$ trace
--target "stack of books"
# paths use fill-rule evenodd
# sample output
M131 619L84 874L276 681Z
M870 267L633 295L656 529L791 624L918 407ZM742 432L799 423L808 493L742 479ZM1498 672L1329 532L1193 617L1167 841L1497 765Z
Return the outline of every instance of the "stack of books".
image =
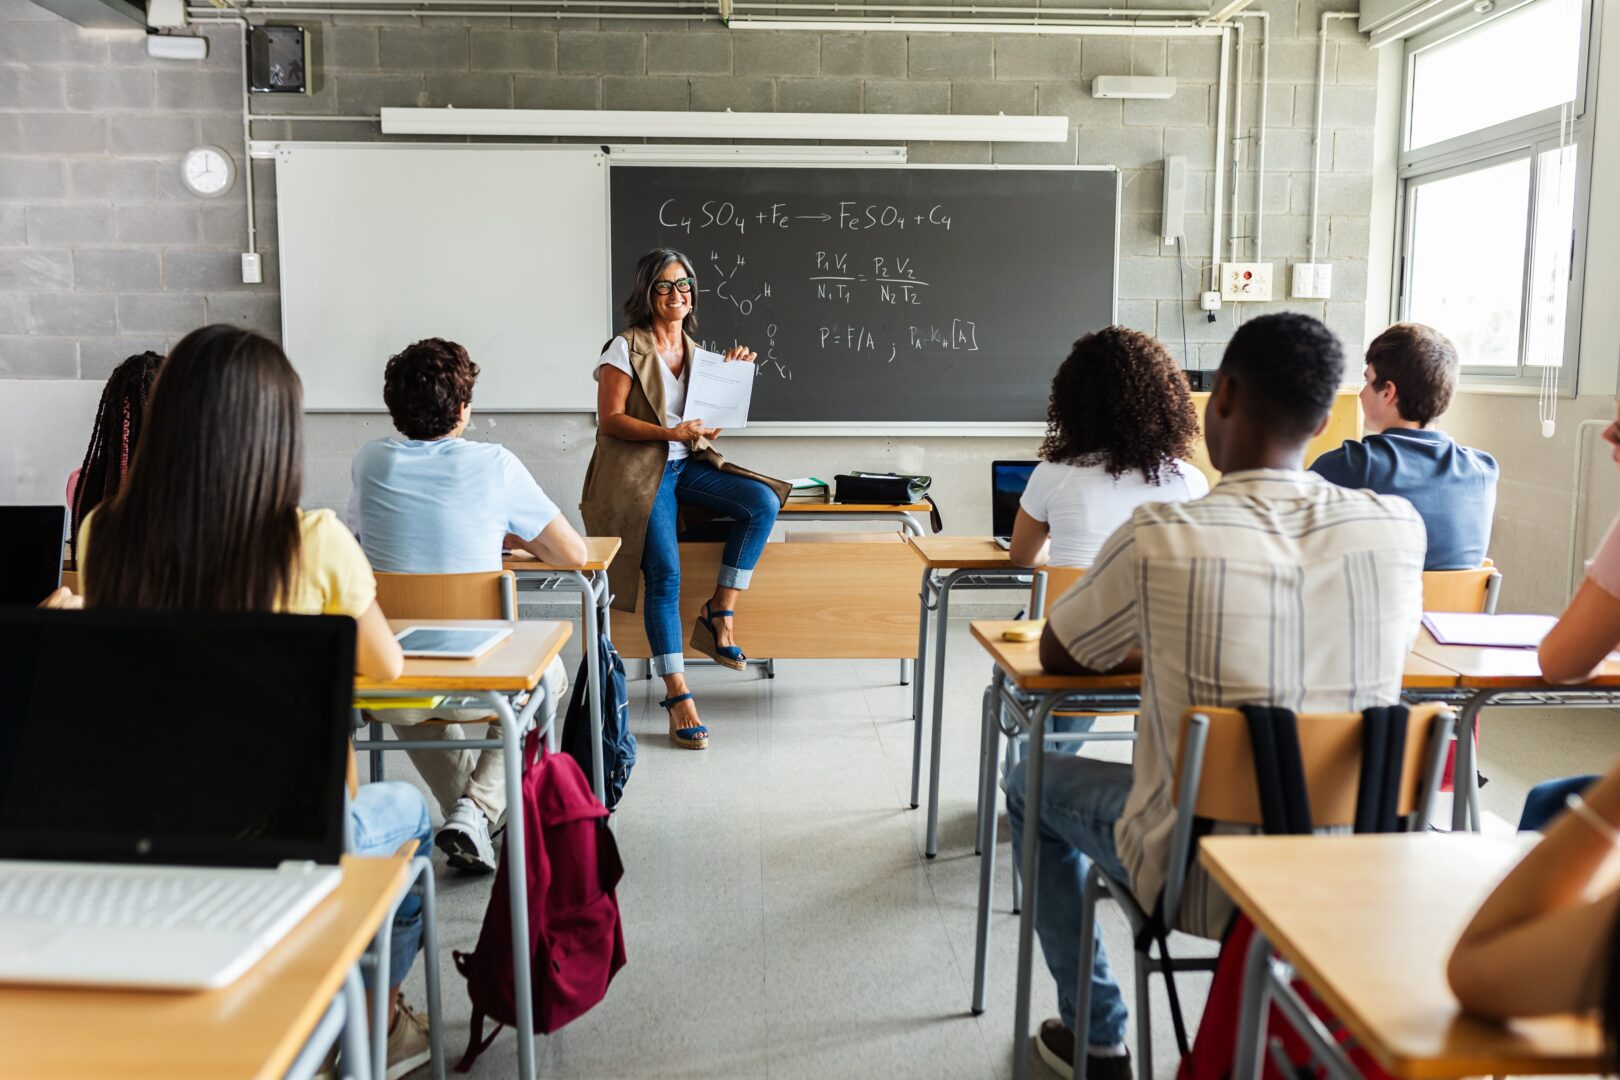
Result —
M831 489L827 482L815 477L794 478L791 482L791 491L788 499L788 503L829 503L831 499Z

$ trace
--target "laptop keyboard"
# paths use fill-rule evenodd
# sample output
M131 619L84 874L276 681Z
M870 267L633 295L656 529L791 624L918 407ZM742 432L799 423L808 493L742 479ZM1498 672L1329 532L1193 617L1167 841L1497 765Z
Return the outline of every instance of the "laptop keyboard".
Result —
M8 870L0 871L0 922L62 926L196 930L255 933L276 920L310 885L305 879L268 873L223 877L181 872L125 874L110 870L89 874L40 869Z

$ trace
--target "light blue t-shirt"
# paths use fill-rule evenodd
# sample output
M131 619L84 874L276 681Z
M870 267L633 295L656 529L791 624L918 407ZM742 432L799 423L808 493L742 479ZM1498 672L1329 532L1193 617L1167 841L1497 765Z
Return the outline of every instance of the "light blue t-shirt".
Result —
M508 532L532 540L560 513L518 458L501 445L448 438L430 441L384 438L364 444L353 459L349 522L374 570L398 573L474 573L501 569L502 541Z

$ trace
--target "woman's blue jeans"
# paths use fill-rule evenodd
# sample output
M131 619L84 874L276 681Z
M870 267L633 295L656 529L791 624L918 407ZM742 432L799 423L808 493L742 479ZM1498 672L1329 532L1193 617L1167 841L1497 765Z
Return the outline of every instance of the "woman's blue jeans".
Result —
M661 676L683 672L684 664L679 607L680 561L677 534L678 507L682 504L700 507L734 519L724 546L718 584L722 587L746 589L781 508L775 492L759 481L719 470L690 457L667 462L649 515L642 559L644 583L644 622L651 649L653 674Z

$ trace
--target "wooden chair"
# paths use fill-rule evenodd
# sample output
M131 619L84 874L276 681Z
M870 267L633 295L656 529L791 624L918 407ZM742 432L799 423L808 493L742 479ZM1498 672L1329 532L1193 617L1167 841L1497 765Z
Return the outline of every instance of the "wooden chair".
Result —
M61 575L61 585L77 595L82 595L79 583L79 575L77 571L64 570Z
M1199 819L1260 828L1262 817L1247 721L1238 709L1192 708L1183 715L1176 767L1175 814L1162 911L1179 912L1188 869L1192 863L1195 825ZM1317 829L1353 826L1361 762L1362 716L1357 713L1299 714L1298 733L1312 821ZM1446 705L1435 703L1411 707L1396 811L1408 832L1425 828L1441 773L1443 755L1455 727L1455 717ZM1108 878L1093 860L1084 885L1080 939L1075 1077L1084 1077L1097 901L1105 897L1119 902L1140 941L1149 913L1126 884ZM1171 980L1178 971L1214 971L1216 958L1176 958L1166 955L1152 956L1151 945L1136 950L1137 1074L1152 1076L1148 978L1154 973ZM1200 783L1206 771L1218 782Z
M503 570L497 571L455 574L424 574L376 573L377 602L388 618L435 620L453 619L516 620L515 573ZM394 708L421 707L421 700L377 699L356 699L355 707L368 713ZM368 751L370 780L374 782L384 779L383 751L373 748ZM368 717L372 747L383 741L382 723ZM437 744L411 745L409 749L433 749ZM456 749L452 742L442 748Z
M1425 571L1422 575L1423 610L1427 611L1446 612L1495 613L1502 575L1488 558L1480 568L1446 571Z
M391 619L494 619L513 621L516 617L515 573L504 571L455 574L421 574L377 573L377 600L384 613Z

